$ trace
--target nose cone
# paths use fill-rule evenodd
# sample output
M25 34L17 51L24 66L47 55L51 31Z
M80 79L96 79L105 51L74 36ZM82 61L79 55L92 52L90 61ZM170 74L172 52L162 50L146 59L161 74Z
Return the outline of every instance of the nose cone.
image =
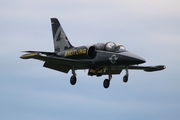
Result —
M130 64L141 64L146 62L147 61L143 58L139 56L129 52L123 52L119 54L123 55L125 60Z

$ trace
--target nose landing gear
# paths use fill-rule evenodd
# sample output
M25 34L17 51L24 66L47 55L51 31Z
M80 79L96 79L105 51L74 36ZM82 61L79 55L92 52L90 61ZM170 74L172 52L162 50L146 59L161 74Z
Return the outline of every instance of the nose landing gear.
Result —
M128 72L128 67L126 67L125 71L126 69L126 74L123 78L123 82L126 82L124 83L128 82L129 73Z
M112 74L110 73L110 69L109 72L108 78L109 76L109 78L104 80L103 85L105 89L106 87L106 89L110 86L110 82L112 78ZM123 82L126 82L124 83L128 82L129 73L128 72L128 67L126 67L125 71L126 69L126 73L124 77L123 78Z

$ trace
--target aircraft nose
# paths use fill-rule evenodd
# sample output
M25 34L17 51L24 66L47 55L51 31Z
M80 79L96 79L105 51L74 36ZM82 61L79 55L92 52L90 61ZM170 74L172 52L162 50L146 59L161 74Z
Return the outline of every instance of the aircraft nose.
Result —
M144 58L137 56L137 58L136 58L139 63L145 63L146 61Z
M121 55L125 56L128 62L129 60L130 64L139 64L144 63L147 61L145 59L139 56L129 52L122 52Z

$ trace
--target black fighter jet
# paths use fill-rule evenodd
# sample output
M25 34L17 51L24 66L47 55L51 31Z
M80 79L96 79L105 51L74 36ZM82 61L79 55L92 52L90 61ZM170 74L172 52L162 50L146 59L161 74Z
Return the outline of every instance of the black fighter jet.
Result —
M128 52L123 45L112 42L103 43L99 43L89 46L84 46L74 47L69 41L66 35L59 22L57 18L51 18L52 30L54 45L54 52L32 51L24 51L24 52L28 53L23 55L19 58L26 59L35 59L44 61L44 63L43 67L49 68L55 70L65 73L67 73L71 70L72 71L72 75L70 79L70 81L71 85L75 85L77 80L75 71L77 70L81 70L88 69L88 75L91 76L97 76L108 75L108 78L104 80L103 84L104 88L108 88L110 84L111 78L112 80L112 75L116 74L120 74L122 70L125 70L126 72L125 76L123 77L123 81L126 82L128 81L128 75L129 77L128 70L130 69L139 70L143 70L147 72L157 71L165 69L165 65L149 66L140 66L138 65L147 62L141 57L132 53Z

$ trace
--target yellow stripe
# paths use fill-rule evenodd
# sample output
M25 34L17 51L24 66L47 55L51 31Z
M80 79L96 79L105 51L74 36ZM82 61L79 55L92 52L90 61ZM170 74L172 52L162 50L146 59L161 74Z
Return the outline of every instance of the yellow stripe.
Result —
M38 53L32 53L28 54L25 54L20 57L22 59L27 59L32 58L36 56L40 56L39 55Z

